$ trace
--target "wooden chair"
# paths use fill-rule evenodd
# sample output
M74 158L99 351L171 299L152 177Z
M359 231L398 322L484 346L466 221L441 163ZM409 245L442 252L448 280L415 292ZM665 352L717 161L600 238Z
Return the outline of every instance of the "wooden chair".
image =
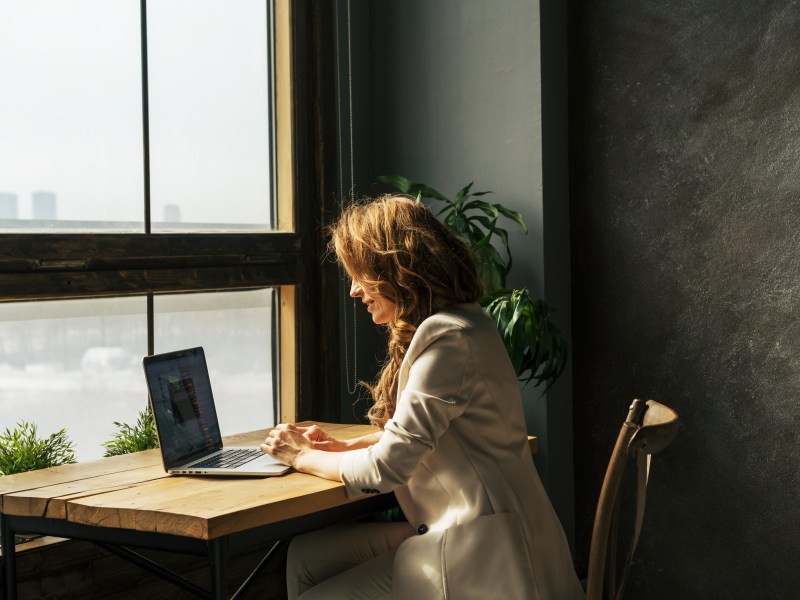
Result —
M627 418L623 424L609 462L598 502L591 541L586 590L587 600L619 600L623 594L634 551L638 540L645 507L645 496L651 456L668 446L676 434L679 416L671 408L651 400L646 402L636 399L630 406ZM636 510L633 536L618 587L615 582L617 569L616 551L622 484L629 461L636 461L637 479Z

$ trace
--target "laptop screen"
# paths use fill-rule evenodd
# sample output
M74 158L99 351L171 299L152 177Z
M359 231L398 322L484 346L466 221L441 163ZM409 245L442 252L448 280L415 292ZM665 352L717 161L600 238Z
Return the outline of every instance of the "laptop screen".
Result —
M166 469L182 465L187 461L206 452L220 449L223 445L213 399L204 351L201 347L145 357L143 361L154 418Z

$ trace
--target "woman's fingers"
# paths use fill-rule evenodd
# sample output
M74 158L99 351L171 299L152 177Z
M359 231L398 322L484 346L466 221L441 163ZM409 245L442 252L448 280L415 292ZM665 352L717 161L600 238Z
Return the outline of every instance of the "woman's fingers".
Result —
M298 427L295 424L291 423L282 423L277 425L276 425L274 429L278 430L287 431L298 431Z
M317 425L305 426L299 426L293 423L283 423L275 426L274 430L287 431L296 432L313 441L325 440L331 437L321 428Z
M275 448L275 442L274 438L267 437L264 442L259 447L261 451L269 454L274 456Z
M302 428L298 428L298 430L301 430L303 435L309 439L313 440L317 439L322 431L320 427L316 425L311 426Z

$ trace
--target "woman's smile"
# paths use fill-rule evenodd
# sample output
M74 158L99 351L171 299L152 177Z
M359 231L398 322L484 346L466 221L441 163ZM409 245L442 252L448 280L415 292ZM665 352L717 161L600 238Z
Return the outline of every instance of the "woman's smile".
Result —
M356 298L361 298L362 303L367 306L367 310L372 316L373 322L377 324L385 324L389 322L394 318L396 310L396 305L386 298L367 288L353 279L350 291L350 296Z

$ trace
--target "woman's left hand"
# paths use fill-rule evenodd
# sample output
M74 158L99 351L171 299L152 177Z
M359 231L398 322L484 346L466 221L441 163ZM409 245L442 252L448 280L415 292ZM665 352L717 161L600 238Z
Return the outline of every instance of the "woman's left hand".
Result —
M261 450L269 454L278 460L293 467L297 468L298 459L305 453L314 449L313 442L302 434L301 429L292 424L280 424L276 428L271 430L264 442L260 447Z

